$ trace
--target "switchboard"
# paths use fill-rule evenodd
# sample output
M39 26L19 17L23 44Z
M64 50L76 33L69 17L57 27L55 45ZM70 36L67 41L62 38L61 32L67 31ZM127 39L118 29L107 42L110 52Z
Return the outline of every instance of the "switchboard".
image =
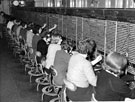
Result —
M116 47L116 51L121 53L122 54L126 54L126 53L128 50L128 46L129 32L129 23L122 22L118 22L117 29L117 37L116 44L117 42Z
M101 20L91 19L84 19L84 21L83 25L84 23L83 27L84 25L83 30L84 32L83 33L84 39L89 38L90 38L96 41L98 49L102 51L104 51L104 45L105 31L105 21Z
M115 38L117 34L117 22L116 21L112 21L108 20L107 23L106 28L107 26L106 31L107 29L106 34L106 51L108 54L108 52L116 50L115 49L115 44L116 46L115 41L116 38Z
M103 52L116 51L122 53L120 54L128 55L129 61L135 64L135 24L130 23L128 22L124 22L108 20L103 20L90 18L86 18L74 16L64 15L49 13L40 13L32 11L24 11L16 10L16 12L14 12L14 15L17 15L17 18L22 18L24 21L29 22L31 22L30 21L41 25L44 23L48 23L49 25L49 27L53 27L54 24L58 24L57 31L65 37L72 40L77 41L83 40L88 38L93 39L96 41L98 49L99 50Z

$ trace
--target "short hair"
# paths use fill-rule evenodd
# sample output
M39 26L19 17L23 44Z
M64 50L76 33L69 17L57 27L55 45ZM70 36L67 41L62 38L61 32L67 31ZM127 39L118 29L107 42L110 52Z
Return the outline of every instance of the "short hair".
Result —
M5 15L5 12L1 11L0 10L0 15Z
M94 52L95 51L97 46L95 41L93 40L86 40L87 43L90 43L88 44L92 46L88 46L89 49L87 50L90 52Z
M105 60L106 65L109 66L110 70L115 71L121 71L126 69L128 62L127 58L123 55L117 52L112 52L108 54Z
M23 20L20 25L23 27L25 27L26 24Z
M63 40L61 44L61 47L63 50L67 50L69 46L67 40Z
M87 43L85 42L79 42L78 47L78 52L83 54L87 54Z
M52 43L57 44L61 39L62 41L62 36L58 33L54 34L52 34L51 44Z
M52 33L52 37L54 37L54 38L58 37L62 38L61 34L57 33L53 34Z
M68 52L73 51L77 50L76 49L76 42L70 39L68 39L68 44L69 46L67 50Z
M96 48L96 44L94 40L87 39L89 40L84 40L79 42L78 49L81 53L86 54L88 53L93 54L95 52Z
M33 30L34 35L35 34L39 33L39 29L42 27L39 25L34 25Z

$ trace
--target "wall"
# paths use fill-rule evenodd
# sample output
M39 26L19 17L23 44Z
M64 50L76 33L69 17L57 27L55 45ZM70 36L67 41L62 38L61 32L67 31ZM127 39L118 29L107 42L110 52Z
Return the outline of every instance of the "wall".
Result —
M10 1L8 0L2 0L0 6L0 11L4 11L6 14L10 14L10 9L9 11L10 5Z

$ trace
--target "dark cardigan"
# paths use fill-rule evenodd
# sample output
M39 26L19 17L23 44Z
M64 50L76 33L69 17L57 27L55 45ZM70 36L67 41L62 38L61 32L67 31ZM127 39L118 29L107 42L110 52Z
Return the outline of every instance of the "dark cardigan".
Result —
M103 70L98 74L97 87L95 87L95 96L96 100L101 101L124 101L124 100L126 97L131 98L135 98L135 90L129 90L131 89L127 86L126 82L119 78L109 73L104 70Z

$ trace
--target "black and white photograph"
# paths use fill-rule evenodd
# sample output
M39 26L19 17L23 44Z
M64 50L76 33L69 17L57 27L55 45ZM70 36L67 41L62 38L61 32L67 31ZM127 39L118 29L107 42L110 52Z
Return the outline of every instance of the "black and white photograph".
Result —
M0 0L0 102L135 102L135 0Z

